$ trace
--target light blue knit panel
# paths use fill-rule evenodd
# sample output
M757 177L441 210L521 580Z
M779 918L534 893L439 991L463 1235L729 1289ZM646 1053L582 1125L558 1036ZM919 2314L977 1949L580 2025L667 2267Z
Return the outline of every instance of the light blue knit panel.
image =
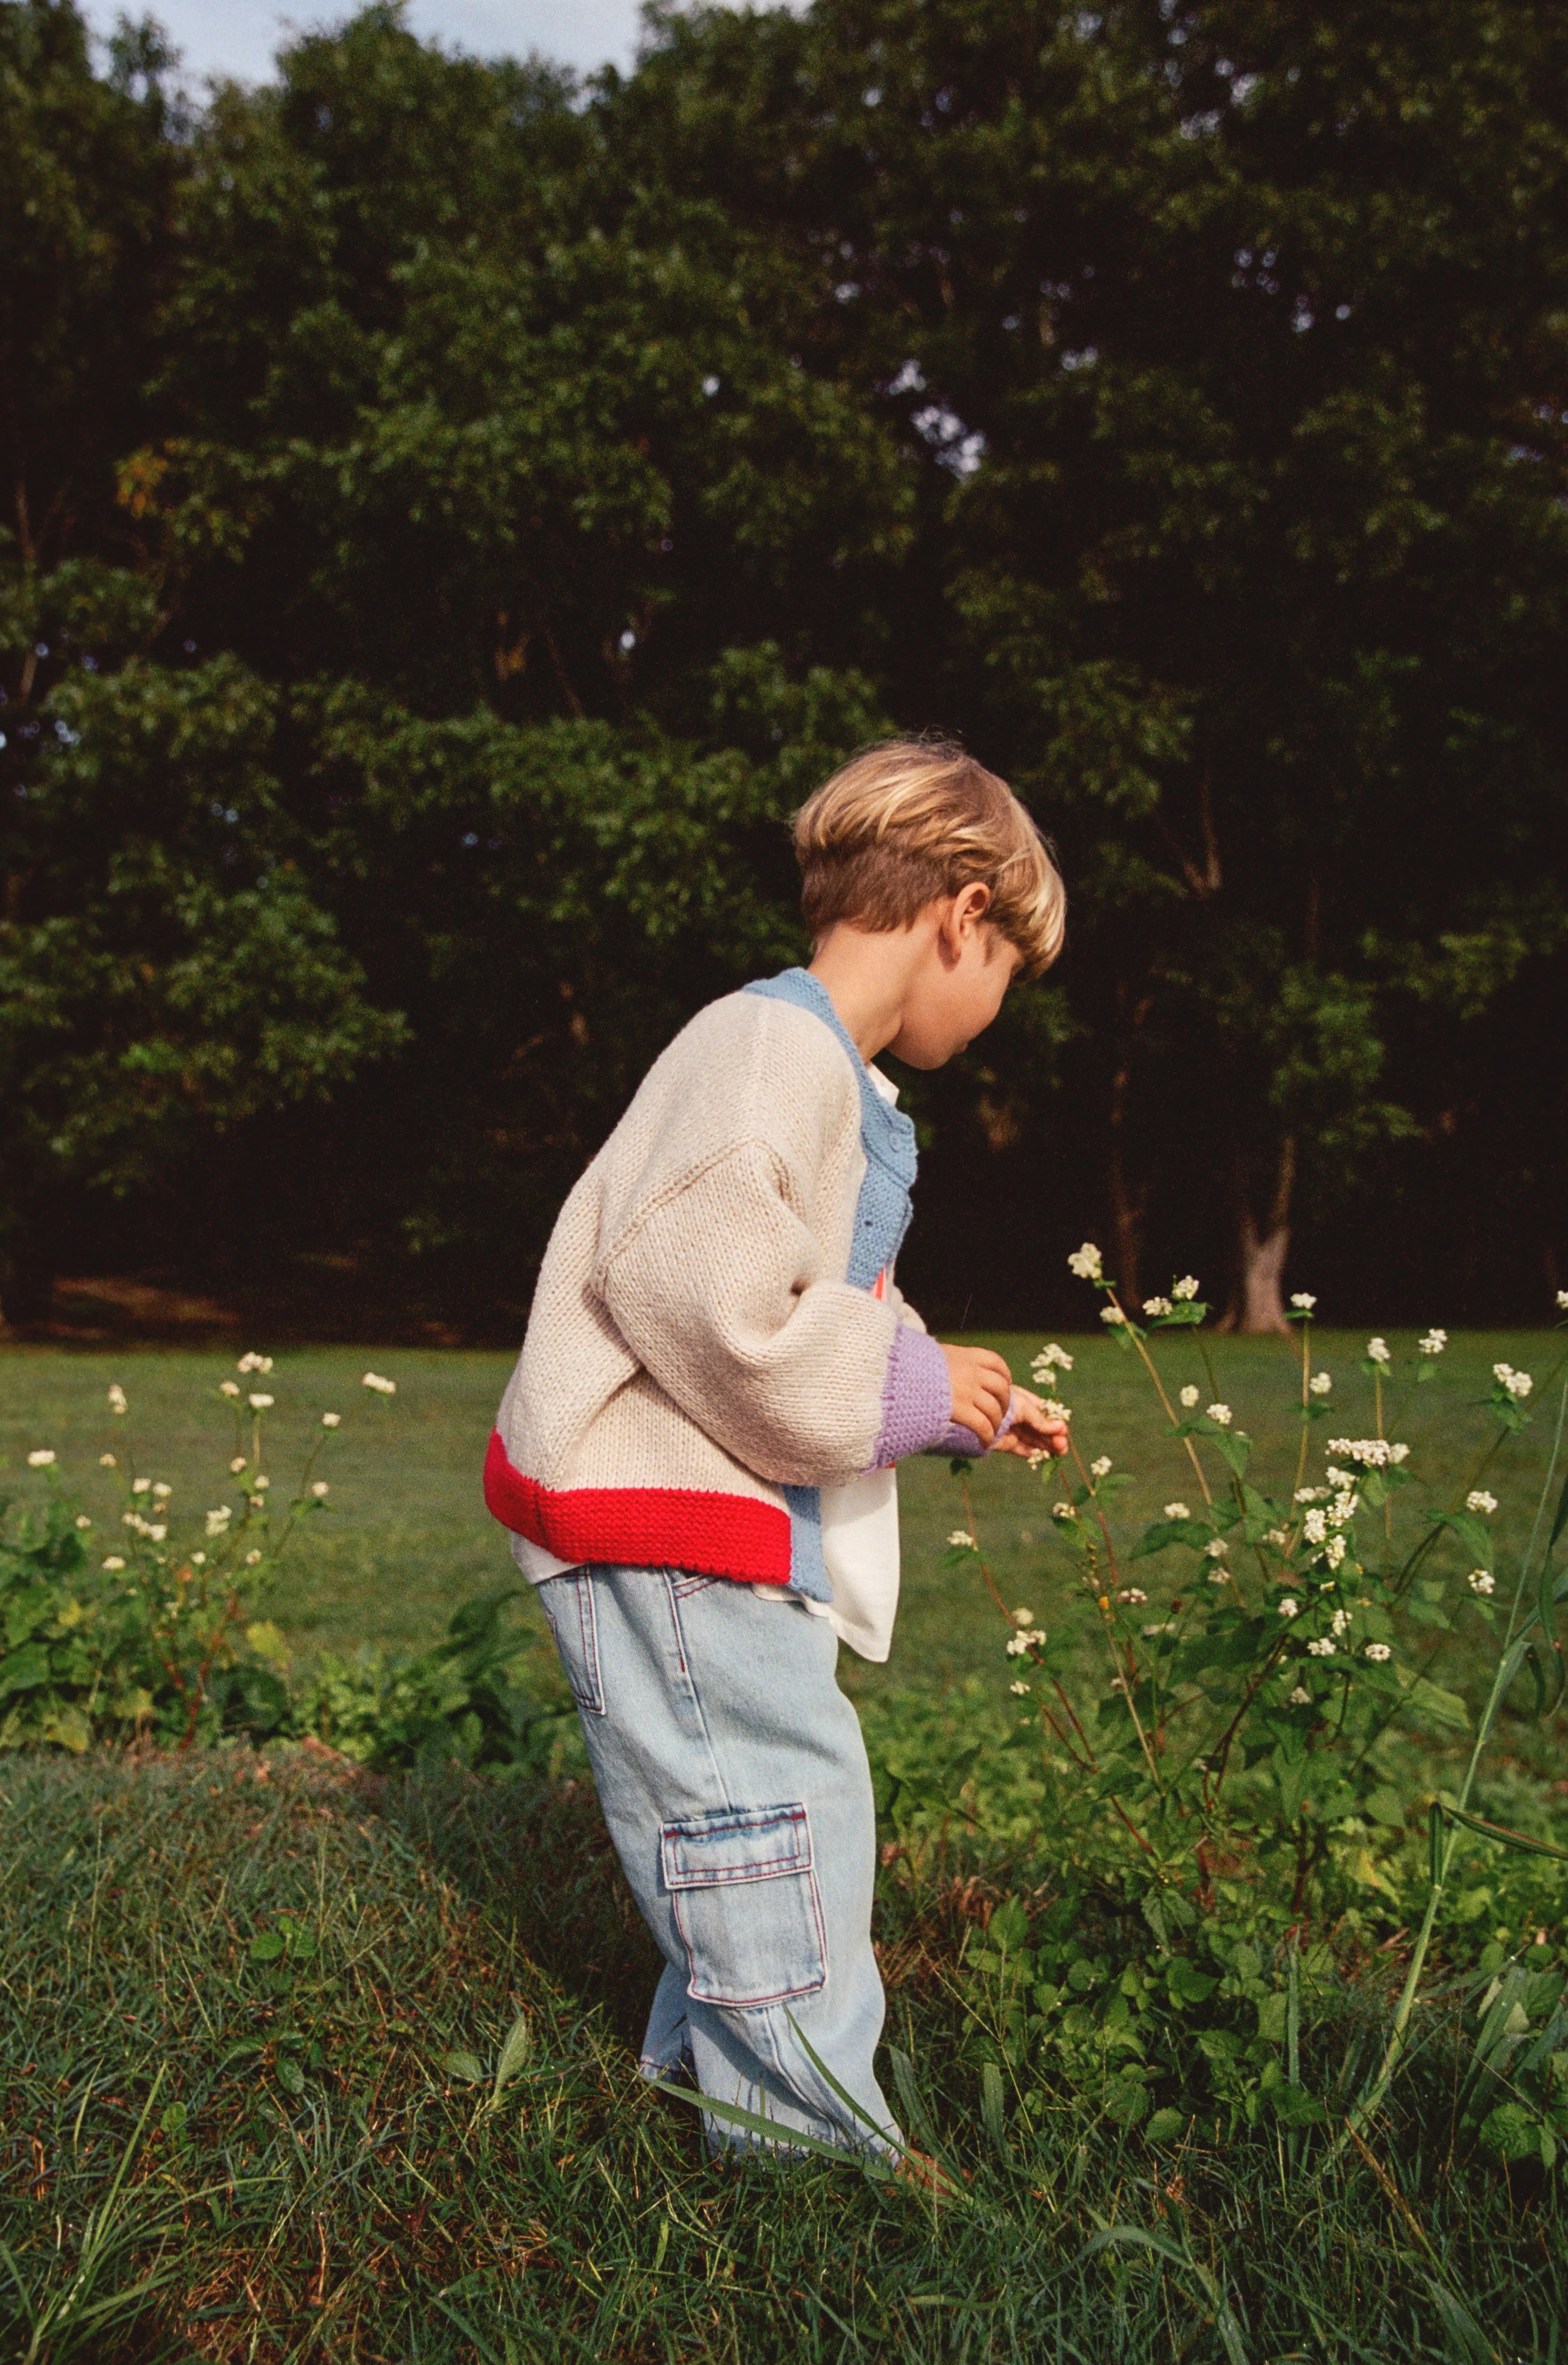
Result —
M822 984L803 968L795 967L772 979L753 982L745 991L807 1009L827 1025L846 1050L858 1084L861 1114L860 1138L868 1167L857 1199L846 1280L867 1290L893 1261L908 1228L912 1212L910 1194L916 1171L916 1141L913 1122L879 1094L857 1049ZM791 1573L789 1588L816 1601L831 1601L832 1595L822 1551L820 1492L817 1488L787 1486L783 1490L791 1518Z

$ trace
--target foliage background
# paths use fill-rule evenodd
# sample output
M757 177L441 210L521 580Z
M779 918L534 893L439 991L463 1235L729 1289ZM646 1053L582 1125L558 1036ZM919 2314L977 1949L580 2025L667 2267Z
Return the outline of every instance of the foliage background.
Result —
M1034 1244L1092 1232L1132 1289L1292 1250L1333 1310L1458 1321L1535 1316L1562 1263L1563 624L1568 26L1523 0L1059 7L1036 0L822 0L805 15L653 14L638 71L578 85L543 62L487 64L419 44L386 6L292 46L278 86L186 99L155 28L127 28L100 73L70 0L0 0L0 1235L6 1312L37 1317L56 1272L143 1268L295 1305L303 1323L515 1335L554 1205L659 1045L701 1000L798 951L784 816L839 757L888 726L952 728L1012 779L1058 841L1074 901L1070 958L955 1071L907 1082L928 1150L908 1284L945 1318L1054 1319L1060 1260Z

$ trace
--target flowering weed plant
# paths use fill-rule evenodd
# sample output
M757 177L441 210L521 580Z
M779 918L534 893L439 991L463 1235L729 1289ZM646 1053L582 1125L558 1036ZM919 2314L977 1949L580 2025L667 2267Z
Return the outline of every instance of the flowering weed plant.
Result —
M1568 1390L1500 1361L1435 1469L1418 1467L1399 1429L1449 1343L1431 1328L1405 1355L1376 1336L1360 1359L1351 1415L1313 1352L1314 1296L1296 1295L1299 1436L1291 1467L1260 1472L1241 1408L1226 1400L1202 1334L1208 1310L1191 1274L1136 1307L1126 1305L1089 1241L1068 1262L1101 1295L1104 1330L1145 1372L1174 1474L1159 1516L1130 1527L1121 1507L1131 1479L1074 1429L1067 1461L1042 1464L1056 1560L1032 1606L1011 1607L991 1581L969 1499L946 1562L977 1564L1002 1621L1015 1749L1037 1752L1057 1851L1089 1891L1140 1918L1159 1942L1149 1966L1093 2013L1086 1998L1101 1976L1081 1948L1081 1898L1068 1903L1060 1945L1041 1954L1003 1912L989 1958L1017 1987L1024 1956L1034 2001L1002 2014L1012 2046L1094 2055L1125 2118L1147 2113L1159 2068L1148 1998L1180 2017L1223 1992L1257 2009L1256 2035L1211 2025L1195 2048L1214 2094L1254 2120L1268 2107L1296 2127L1323 2114L1302 2083L1299 2013L1303 1961L1327 1976L1359 1901L1381 1897L1409 1913L1414 1865L1421 1893L1399 1993L1349 2113L1357 2133L1382 2104L1408 2043L1430 1949L1450 1896L1458 1847L1477 1838L1568 1864L1552 1841L1478 1816L1473 1793L1503 1706L1551 1715L1566 1688L1558 1623L1568 1584L1556 1558L1568 1516L1562 1449ZM1475 2101L1500 2148L1538 2147L1547 2159L1568 2129L1568 2090L1551 2065L1568 2042L1561 1981L1490 1967L1488 2010L1506 1996ZM1521 1551L1500 1550L1487 1476L1542 1400L1554 1417L1554 1448L1534 1522ZM1051 1343L1035 1360L1034 1379L1064 1417L1075 1356ZM1415 1795L1395 1777L1416 1746L1433 1782ZM1166 1365L1176 1346L1205 1376L1177 1384Z
M137 1446L129 1397L117 1382L106 1392L111 1431L99 1464L118 1480L123 1508L106 1536L65 1491L55 1450L41 1444L26 1456L42 1486L27 1499L0 1498L0 1751L43 1743L80 1753L96 1738L148 1734L162 1744L185 1747L217 1732L226 1708L274 1722L287 1698L276 1666L284 1653L279 1631L259 1615L276 1569L304 1519L327 1510L330 1485L318 1470L343 1419L335 1410L322 1415L291 1491L274 1489L265 1451L270 1418L276 1408L271 1357L247 1352L216 1393L232 1420L231 1451L209 1507L187 1508ZM396 1393L395 1382L366 1373L364 1392L376 1404Z

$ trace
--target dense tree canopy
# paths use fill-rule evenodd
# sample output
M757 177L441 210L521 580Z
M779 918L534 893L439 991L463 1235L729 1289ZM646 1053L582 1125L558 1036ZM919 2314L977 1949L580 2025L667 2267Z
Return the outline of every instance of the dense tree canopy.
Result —
M1059 844L1073 901L1069 957L955 1071L907 1082L929 1147L911 1280L951 1316L1051 1311L1064 1245L1102 1228L1135 1286L1201 1256L1264 1318L1287 1251L1345 1310L1496 1313L1538 1306L1562 1245L1568 540L1568 25L1523 0L1056 7L1039 0L819 0L807 15L654 14L638 71L581 87L539 62L487 64L420 44L386 6L289 49L278 86L180 101L157 33L125 33L100 73L69 4L0 0L0 1227L8 1307L27 1312L60 1263L164 1262L217 1280L262 1254L346 1263L376 1304L513 1328L554 1203L660 1043L703 998L800 949L783 816L834 760L885 728L952 728L1012 779Z

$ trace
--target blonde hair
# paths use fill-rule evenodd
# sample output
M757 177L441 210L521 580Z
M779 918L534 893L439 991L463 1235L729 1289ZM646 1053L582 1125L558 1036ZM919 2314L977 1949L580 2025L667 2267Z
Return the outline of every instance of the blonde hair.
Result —
M1026 810L1003 781L949 740L914 738L888 740L860 753L814 792L794 817L793 842L802 869L802 913L814 939L843 920L876 933L908 926L927 904L979 882L991 891L985 919L1022 953L1025 974L1036 977L1056 959L1064 938L1066 895L1050 847Z

